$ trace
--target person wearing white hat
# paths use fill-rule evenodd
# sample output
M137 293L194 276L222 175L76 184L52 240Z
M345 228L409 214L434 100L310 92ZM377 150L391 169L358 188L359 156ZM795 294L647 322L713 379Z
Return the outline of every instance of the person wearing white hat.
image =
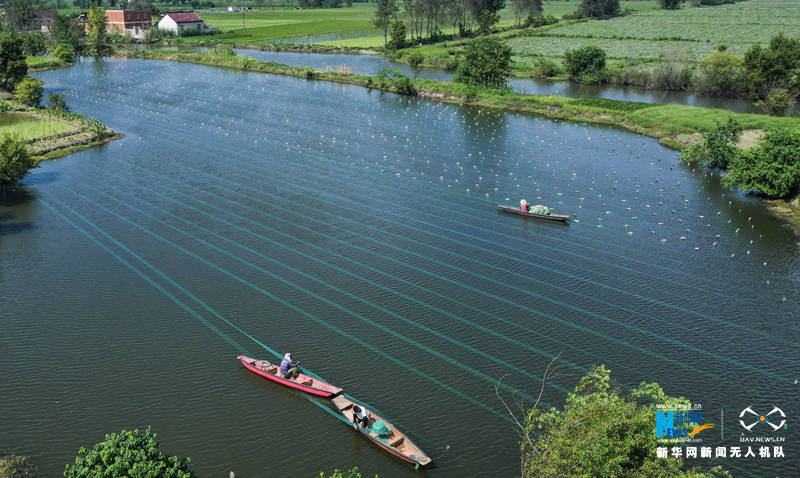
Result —
M279 370L283 377L289 379L295 378L299 373L298 367L301 361L295 362L292 361L291 353L286 353L280 365Z
M527 202L525 199L521 199L520 204L520 210L523 212L527 212L529 211L529 207Z

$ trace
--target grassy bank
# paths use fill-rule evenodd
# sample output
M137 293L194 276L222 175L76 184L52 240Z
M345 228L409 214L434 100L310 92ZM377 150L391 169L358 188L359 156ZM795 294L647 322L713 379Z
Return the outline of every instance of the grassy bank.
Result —
M54 57L49 57L27 56L26 61L29 72L40 71L55 69L66 67L72 65L62 61Z
M0 134L14 134L20 136L28 142L30 151L37 163L46 160L55 159L97 145L102 144L121 137L108 128L97 120L86 118L76 113L66 113L50 109L29 107L13 101L5 101L1 104L4 112L0 114Z

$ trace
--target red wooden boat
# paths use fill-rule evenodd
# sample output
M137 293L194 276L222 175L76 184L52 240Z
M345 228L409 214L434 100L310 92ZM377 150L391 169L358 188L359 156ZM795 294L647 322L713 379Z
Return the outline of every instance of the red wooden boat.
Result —
M271 363L265 360L257 360L242 355L237 357L245 367L256 374L283 385L315 395L328 398L335 396L342 392L342 389L323 381L306 375L301 373L294 379L285 379L279 371L279 366Z
M531 212L524 211L517 207L498 205L498 208L504 212L521 215L523 216L546 220L562 222L566 222L570 216L566 215L556 214L539 214Z
M338 412L342 414L349 423L355 426L353 405L358 405L367 409L370 416L368 427L358 427L358 431L383 449L407 462L421 466L426 466L432 461L419 446L414 443L410 438L372 410L348 397L340 395L333 399L332 403ZM379 437L374 429L376 423L381 421L384 423L388 432Z

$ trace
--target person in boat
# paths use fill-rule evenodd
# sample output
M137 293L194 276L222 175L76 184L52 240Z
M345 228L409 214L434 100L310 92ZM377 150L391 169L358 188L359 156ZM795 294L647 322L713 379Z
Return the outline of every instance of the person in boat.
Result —
M286 353L280 365L279 370L283 377L288 379L292 379L297 377L299 373L299 367L300 361L296 362L292 362L292 358L290 353Z
M368 412L366 408L358 405L354 405L353 410L354 412L353 417L354 423L354 427L357 429L359 425L365 428L369 426L369 421L370 417Z
M529 205L525 199L521 199L520 204L520 210L523 212L528 212L529 210Z

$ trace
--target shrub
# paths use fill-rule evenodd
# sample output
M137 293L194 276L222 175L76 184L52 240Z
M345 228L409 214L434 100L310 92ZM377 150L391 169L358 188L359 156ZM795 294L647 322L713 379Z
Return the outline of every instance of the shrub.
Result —
M571 78L590 83L596 83L605 81L607 74L605 70L606 58L606 52L597 46L587 46L574 50L566 50L565 56L564 66Z
M390 82L391 86L395 88L398 93L408 95L416 95L416 90L410 78L404 75L400 75L391 79Z
M557 76L563 73L561 66L556 62L547 58L538 58L534 61L533 72L533 77L550 77Z
M7 185L12 185L24 178L28 171L35 166L35 162L27 148L26 142L21 137L13 135L2 135L0 138L0 185L3 189Z
M459 66L459 59L457 58L454 58L447 60L444 65L444 69L449 72L453 72L457 70Z
M49 108L56 110L65 112L69 112L69 107L67 104L63 95L51 92L49 92L47 98L47 104Z
M411 67L416 68L420 67L424 61L424 55L420 52L414 52L408 56L408 62Z
M39 106L41 102L44 89L43 86L43 82L37 79L30 77L26 77L17 84L15 94L14 96L17 101L30 106Z
M168 476L178 478L190 478L195 476L188 466L190 460L186 458L182 459L176 456L169 456L160 451L156 436L148 429L144 432L124 430L119 434L106 435L105 441L99 442L91 449L81 447L73 465L67 465L63 476L67 478L115 476Z
M795 99L786 88L773 88L767 95L765 103L769 112L775 115L783 115L789 107L795 103Z
M703 134L703 141L693 146L680 155L689 165L698 164L703 164L709 167L719 167L725 169L732 158L736 156L738 149L736 145L742 132L742 127L731 115L726 123L715 122L715 126L707 132Z
M781 126L767 132L755 147L746 150L735 156L730 162L727 175L722 178L723 184L730 189L738 188L742 190L754 190L767 197L780 198L790 198L797 194L800 187L800 131L785 126Z
M707 56L699 65L699 72L696 84L696 88L702 93L713 95L736 97L745 91L747 81L744 66L744 60L740 57L729 53L721 52L714 52Z
M56 47L53 53L54 57L58 58L61 61L67 63L73 63L75 55L73 50L69 45L61 44L56 46Z

